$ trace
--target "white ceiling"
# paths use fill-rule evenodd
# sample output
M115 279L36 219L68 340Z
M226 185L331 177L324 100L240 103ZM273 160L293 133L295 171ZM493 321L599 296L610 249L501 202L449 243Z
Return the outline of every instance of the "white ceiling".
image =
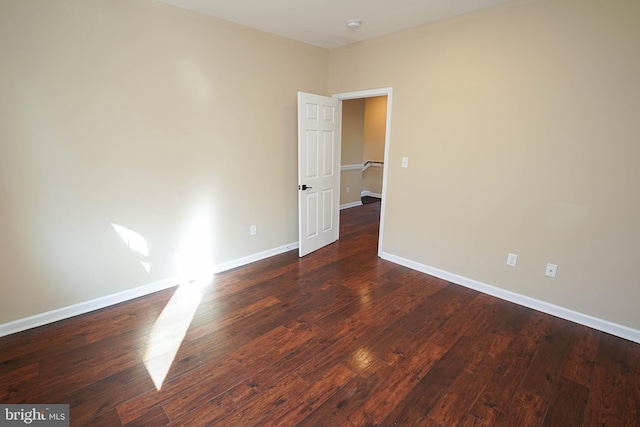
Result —
M379 36L503 3L510 0L158 0L164 3L198 12L288 38L330 49ZM346 23L353 18L362 21L362 26L356 30L347 28Z

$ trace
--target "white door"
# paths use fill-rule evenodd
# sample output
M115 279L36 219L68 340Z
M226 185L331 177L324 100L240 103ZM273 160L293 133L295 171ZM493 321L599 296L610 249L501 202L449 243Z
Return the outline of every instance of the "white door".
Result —
M299 256L303 256L337 240L339 236L339 194L340 172L341 130L341 100L302 92L298 92L298 132L299 234Z

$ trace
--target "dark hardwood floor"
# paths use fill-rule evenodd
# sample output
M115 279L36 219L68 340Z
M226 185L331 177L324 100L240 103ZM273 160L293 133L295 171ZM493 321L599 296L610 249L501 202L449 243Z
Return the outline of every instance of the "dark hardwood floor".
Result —
M0 403L70 403L72 426L105 426L306 425L313 426L416 425L435 426L474 425L532 426L640 426L640 345L479 293L376 258L379 202L342 211L340 241L299 260L296 250L218 275L202 296L175 288L113 307L0 339ZM149 371L157 372L158 391Z

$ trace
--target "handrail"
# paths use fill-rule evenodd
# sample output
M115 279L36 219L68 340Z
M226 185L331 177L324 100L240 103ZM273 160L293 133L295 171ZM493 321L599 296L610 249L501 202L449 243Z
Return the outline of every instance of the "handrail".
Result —
M364 163L362 171L364 172L365 171L370 167L382 167L384 166L384 162L382 161L374 161L370 160Z
M384 162L380 161L372 161L370 160L363 164L343 165L341 167L341 171L358 170L362 171L363 172L370 167L382 167L384 166Z

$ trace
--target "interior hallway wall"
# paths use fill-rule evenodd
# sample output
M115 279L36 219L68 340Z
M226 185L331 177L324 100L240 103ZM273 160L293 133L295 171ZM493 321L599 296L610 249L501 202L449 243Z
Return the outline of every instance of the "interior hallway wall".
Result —
M346 166L361 165L363 156L364 144L365 99L353 99L343 101L342 106L342 128L341 151L341 164ZM362 178L362 169L357 169L341 170L340 203L342 205L359 202L361 200Z
M364 134L363 163L370 161L377 162L384 162L384 156L386 132L387 96L365 98ZM362 188L363 192L370 193L377 196L382 195L383 168L378 166L372 166L363 171L362 178L363 183Z

